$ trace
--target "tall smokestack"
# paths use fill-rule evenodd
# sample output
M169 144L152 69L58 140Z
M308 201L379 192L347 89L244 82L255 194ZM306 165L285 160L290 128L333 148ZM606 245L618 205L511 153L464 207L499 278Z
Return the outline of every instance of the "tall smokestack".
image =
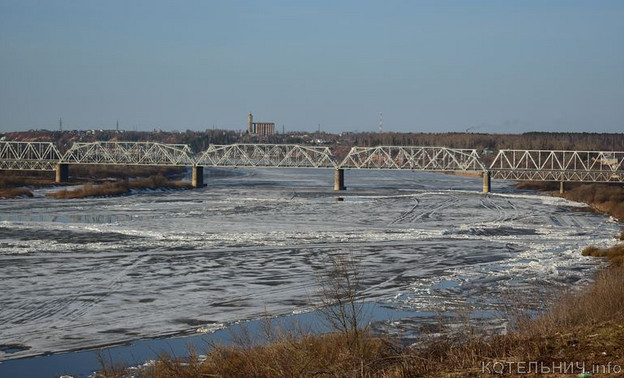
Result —
M254 133L253 126L253 116L251 112L250 112L248 116L248 132L249 134L253 134Z

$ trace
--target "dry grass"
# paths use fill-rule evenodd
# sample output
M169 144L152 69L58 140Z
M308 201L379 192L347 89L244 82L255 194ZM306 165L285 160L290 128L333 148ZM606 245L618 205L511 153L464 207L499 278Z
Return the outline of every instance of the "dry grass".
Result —
M48 172L26 172L4 171L0 171L0 187L5 189L28 186L39 186L54 185L54 173Z
M573 186L563 194L564 197L571 200L587 203L599 211L606 213L620 220L624 220L624 185L600 184L579 184Z
M114 178L122 179L141 178L147 178L161 176L168 178L180 177L186 171L185 167L132 166L86 165L70 165L71 181L99 181ZM39 187L44 186L58 185L55 181L55 173L51 171L0 171L0 188L9 188L29 186Z
M581 253L585 256L603 257L607 257L611 265L616 266L624 266L624 244L618 244L611 247L605 248L599 248L594 246L590 246L584 249ZM624 231L621 233L624 234Z
M608 214L619 220L624 220L624 185L618 184L603 184L593 183L589 184L579 183L566 183L565 191L562 197L571 200L588 204L598 211ZM559 195L559 183L555 182L520 182L516 184L516 188L520 189L535 190L549 192L555 195Z
M123 180L98 184L87 183L80 188L72 190L63 190L47 194L47 196L59 199L73 199L91 197L116 196L130 193L131 190L152 189L184 189L191 188L190 184L181 182L171 181L162 176L153 176L145 179L129 180Z
M74 199L99 196L115 196L129 193L130 189L125 182L113 182L97 185L88 183L79 188L71 190L66 189L56 192L47 193L46 196L52 197L58 199Z
M185 172L186 168L184 167L169 167L147 166L126 166L104 165L71 165L70 168L72 176L79 177L91 180L111 178L127 179L137 177L150 177L157 176L172 177L179 176Z
M597 364L616 363L620 365L624 364L624 271L620 268L612 268L601 272L594 284L581 293L563 295L547 313L536 319L518 318L518 329L510 334L491 337L476 336L468 337L463 340L443 338L409 353L408 362L403 364L400 376L446 376L461 373L461 375L479 375L483 369L483 365L493 361L506 362L539 362L552 367L552 363L565 362L584 362L587 367Z
M559 190L559 182L543 181L520 181L515 184L516 189L527 190L550 191Z
M263 345L232 347L216 347L209 352L204 360L200 361L195 352L183 362L164 355L152 366L144 370L144 375L151 377L200 377L205 376L232 377L305 377L309 376L330 377L369 377L378 376L389 368L397 356L397 350L393 345L378 338L365 337L360 348L354 349L348 339L341 334L330 334L321 336L305 335L301 337L285 336L270 345Z

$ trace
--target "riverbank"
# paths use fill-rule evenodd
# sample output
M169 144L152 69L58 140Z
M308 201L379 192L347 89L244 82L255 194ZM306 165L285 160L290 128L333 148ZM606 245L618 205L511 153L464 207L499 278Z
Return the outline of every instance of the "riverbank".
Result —
M72 182L60 184L65 186L70 185L82 184L82 188L64 189L46 194L47 197L62 199L70 199L94 197L127 195L133 191L162 189L169 190L192 189L192 184L178 181L184 172L184 168L174 167L156 167L80 166L73 166L72 171ZM0 199L33 198L33 189L59 186L50 172L21 172L1 171L0 176Z
M130 194L133 190L152 190L161 189L165 190L172 189L192 189L192 184L170 180L162 176L152 176L144 179L128 180L127 179L99 184L88 183L78 188L69 190L65 189L59 191L47 193L46 196L58 199L72 199L92 197L115 196Z
M379 336L365 329L361 330L356 338L348 331L319 335L281 330L270 332L270 344L257 344L242 336L236 346L215 346L204 356L192 351L187 359L163 355L160 359L139 369L139 376L161 377L180 376L249 376L266 377L289 376L376 376L397 377L420 376L471 376L545 374L561 375L565 374L620 373L624 364L624 271L613 259L611 265L596 275L594 283L579 290L572 288L536 317L534 313L523 312L514 302L509 303L507 334L501 335L486 334L467 319L462 330L452 335L442 336L430 335L422 342L409 346L402 345L399 336ZM107 376L118 376L123 369L103 365L102 372ZM607 258L617 258L607 253Z
M566 183L564 193L559 193L559 183L555 182L521 182L515 185L517 189L535 190L548 193L555 196L559 196L570 200L587 204L597 211L607 214L620 221L624 221L624 185L620 184L616 184Z
M279 330L267 336L273 341L268 344L253 344L248 337L240 337L235 347L214 346L205 356L191 350L189 357L178 358L162 354L158 360L131 371L139 376L152 377L250 376L261 377L301 376L364 377L409 377L414 376L451 377L503 375L550 374L554 376L589 373L620 373L624 364L624 272L621 268L610 268L601 272L591 286L580 292L565 294L542 316L531 320L524 314L516 314L513 331L505 335L485 335L477 333L467 323L464 332L451 336L433 337L417 346L402 346L398 339L376 336L364 329L355 339L353 333L346 332L321 335ZM107 377L121 376L128 372L125 367L103 364L102 374Z

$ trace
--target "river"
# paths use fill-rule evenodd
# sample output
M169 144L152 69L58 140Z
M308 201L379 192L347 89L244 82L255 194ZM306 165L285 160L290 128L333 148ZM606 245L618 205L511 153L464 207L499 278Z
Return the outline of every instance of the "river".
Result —
M589 212L583 205L558 198L514 190L511 182L493 181L494 194L482 195L480 178L407 171L345 171L347 190L338 202L332 188L333 170L296 169L206 169L207 187L199 190L137 193L124 197L65 200L45 198L46 189L35 190L35 198L0 201L0 362L0 376L10 360L27 357L35 364L39 356L145 339L208 332L266 315L293 316L314 310L318 273L335 254L352 254L359 262L364 301L387 308L392 315L374 315L373 329L392 333L417 334L445 314L467 312L473 318L489 318L494 327L504 330L507 320L498 314L514 298L532 298L536 309L557 289L578 286L589 281L601 262L580 255L584 245L610 245L619 226L605 215Z

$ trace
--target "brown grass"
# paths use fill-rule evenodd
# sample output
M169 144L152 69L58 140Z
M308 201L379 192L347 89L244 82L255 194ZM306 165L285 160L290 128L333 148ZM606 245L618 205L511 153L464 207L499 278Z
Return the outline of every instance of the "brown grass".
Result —
M54 185L54 173L48 172L26 172L4 171L0 171L0 187L5 189L28 186L39 186Z
M589 184L581 183L566 183L563 197L567 199L588 204L598 211L608 214L619 220L624 220L624 185L618 184L603 184L593 183ZM516 184L516 188L521 189L545 191L555 195L559 195L559 183L555 182L520 182Z
M378 376L389 367L397 356L397 350L393 345L378 338L366 337L359 349L353 349L347 338L340 334L329 334L318 336L305 334L301 337L285 336L270 345L262 345L234 347L216 347L209 352L204 361L200 361L195 353L185 360L186 366L181 365L181 360L162 355L158 362L143 372L148 377L200 377L205 376L232 377L303 377L307 376L334 377Z
M103 165L71 165L70 170L72 176L91 180L100 179L113 178L126 179L138 177L151 177L155 176L174 177L179 176L185 172L186 168L184 167L169 167L147 166L125 166Z
M559 183L555 182L547 181L520 181L515 184L516 189L527 190L550 191L559 190Z
M141 178L148 178L158 176L162 176L168 178L174 178L179 177L186 171L185 167L132 166L87 165L70 165L70 179L73 181L85 182L83 181L99 181L114 178L122 179ZM55 181L55 173L50 171L0 171L0 188L10 188L28 186L40 187L45 186L58 185Z
M553 363L584 362L589 369L594 364L616 363L620 365L624 364L624 270L616 267L601 272L594 284L581 293L563 295L547 313L536 319L519 317L516 331L506 335L487 337L477 335L461 340L450 338L439 339L423 347L412 350L399 376L446 376L454 374L467 375L479 375L488 362L539 362L551 367Z
M584 249L581 253L585 256L604 257L608 258L611 265L618 266L624 266L624 244L618 244L611 247L605 248L599 248L594 246L590 246ZM622 233L624 234L624 230Z
M564 197L571 200L582 202L589 204L597 210L608 214L619 220L624 220L624 185L604 184L578 184L573 186L563 194Z
M59 199L73 199L91 197L116 196L130 193L131 190L152 189L186 189L191 187L190 184L181 182L171 181L162 176L153 176L145 179L129 180L123 180L98 184L88 183L77 189L71 190L63 190L47 194L47 196Z

